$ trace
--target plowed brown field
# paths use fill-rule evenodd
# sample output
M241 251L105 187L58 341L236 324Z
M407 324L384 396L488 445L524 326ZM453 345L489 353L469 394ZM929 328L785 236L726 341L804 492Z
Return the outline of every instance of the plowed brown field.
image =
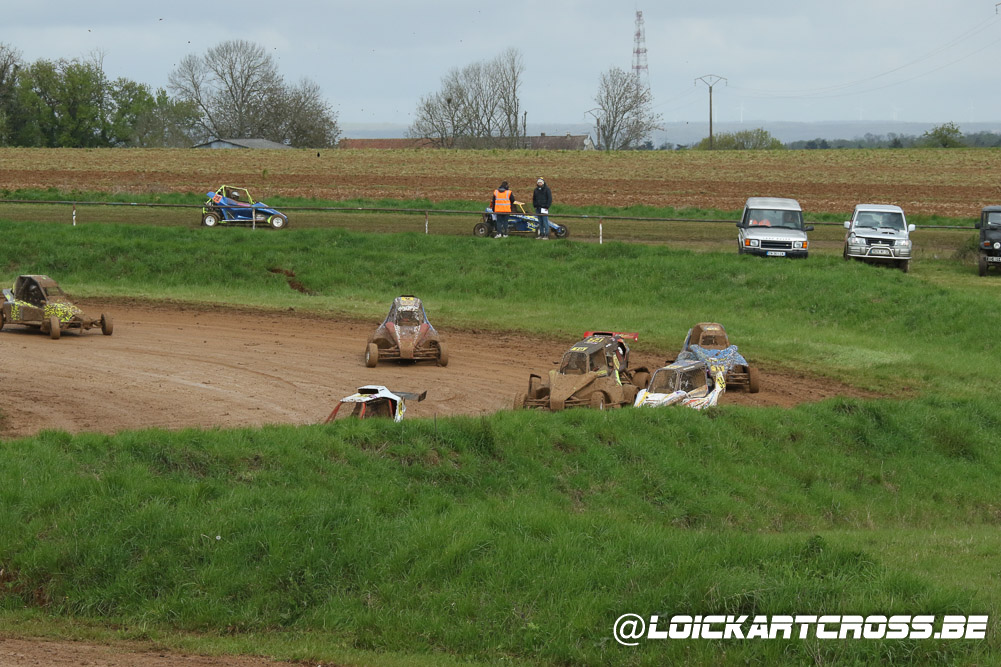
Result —
M538 175L544 175L554 190L557 204L622 206L641 205L739 210L748 196L761 195L796 197L808 212L849 212L859 201L901 204L908 213L974 218L982 206L1001 201L997 175L1001 169L1001 153L998 149L773 151L717 152L692 151L594 152L396 150L281 150L13 149L0 149L0 181L4 189L32 188L129 193L202 193L223 183L243 184L264 197L282 195L334 200L376 198L485 201L501 180L508 180L517 198L527 199Z

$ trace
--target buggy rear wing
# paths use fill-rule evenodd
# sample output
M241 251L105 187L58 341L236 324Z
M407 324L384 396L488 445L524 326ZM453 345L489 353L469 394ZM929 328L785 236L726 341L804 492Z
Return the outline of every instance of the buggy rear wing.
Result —
M628 339L638 343L638 333L615 332L607 331L588 331L584 333L584 338L597 335L600 336L617 336L624 339Z

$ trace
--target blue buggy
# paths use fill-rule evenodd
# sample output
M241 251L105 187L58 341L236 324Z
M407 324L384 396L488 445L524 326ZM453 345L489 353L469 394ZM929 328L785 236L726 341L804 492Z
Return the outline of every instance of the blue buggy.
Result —
M267 225L274 229L285 229L288 225L288 216L260 202L255 202L246 188L223 185L214 192L207 192L208 199L202 208L202 226L214 227L220 224L238 224Z
M537 236L539 232L540 222L537 216L526 214L522 204L515 202L520 211L508 214L508 234ZM483 216L483 220L474 226L473 235L477 237L493 237L496 233L496 217L491 208L486 208ZM566 226L555 222L550 218L550 233L560 239L568 238L569 232Z

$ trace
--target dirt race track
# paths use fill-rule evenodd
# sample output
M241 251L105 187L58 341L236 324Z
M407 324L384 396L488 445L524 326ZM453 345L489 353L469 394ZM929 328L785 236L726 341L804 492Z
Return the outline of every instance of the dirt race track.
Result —
M228 656L204 656L169 653L147 645L125 642L117 642L112 645L94 644L70 641L0 638L0 667L58 667L62 666L117 667L286 667L301 667L302 663L275 662L264 658Z
M450 364L443 368L431 364L405 365L389 362L368 370L361 359L367 337L378 322L343 321L289 312L257 312L224 308L124 302L81 305L90 313L103 308L115 317L115 334L107 338L95 330L79 334L64 334L60 341L20 326L7 326L0 334L0 351L4 359L1 437L27 436L44 429L111 433L127 429L255 426L274 423L307 424L323 421L339 399L364 384L380 384L402 391L428 391L427 401L408 405L408 417L487 414L510 407L514 395L526 387L529 371L543 372L552 367L573 340L547 340L510 333L441 331L450 348ZM776 373L762 367L762 392L756 395L734 392L724 395L722 403L789 406L839 395L867 395L855 389L829 380ZM664 357L636 355L633 364L661 365Z

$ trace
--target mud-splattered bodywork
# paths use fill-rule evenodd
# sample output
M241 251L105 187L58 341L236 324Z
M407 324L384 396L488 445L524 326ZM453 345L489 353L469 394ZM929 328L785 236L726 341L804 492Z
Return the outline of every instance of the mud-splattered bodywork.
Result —
M724 327L720 323L704 322L697 324L689 330L688 334L676 359L677 361L698 360L699 358L691 349L696 346L708 351L720 353L718 357L731 348L733 353L740 357L727 365L726 384L732 387L742 387L751 393L756 393L760 390L757 369L753 367L738 353L736 345L731 345Z
M565 353L558 369L550 370L547 377L530 374L528 393L515 396L515 408L540 408L555 411L570 407L585 406L601 409L632 404L641 384L645 386L648 373L646 368L629 369L628 364L629 349L623 339L627 337L637 340L636 334L600 333L588 332L585 338L574 345Z
M90 317L71 302L56 281L45 275L22 275L17 278L11 288L3 290L3 300L0 313L0 328L8 324L17 324L35 328L51 334L53 323L57 323L60 331L76 330L80 331L98 327L106 334L110 334L110 317L103 315L97 318Z
M373 368L379 360L436 361L439 365L446 366L448 360L445 346L437 331L428 320L422 301L417 297L410 295L404 295L394 299L386 319L368 339L366 350L366 364Z
M698 360L680 360L654 371L647 387L640 390L633 404L638 407L658 407L674 405L681 405L699 410L715 406L726 388L725 378L728 368L734 364L738 357L735 346L730 346L734 354L718 355L693 345L692 350Z

